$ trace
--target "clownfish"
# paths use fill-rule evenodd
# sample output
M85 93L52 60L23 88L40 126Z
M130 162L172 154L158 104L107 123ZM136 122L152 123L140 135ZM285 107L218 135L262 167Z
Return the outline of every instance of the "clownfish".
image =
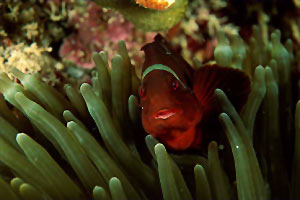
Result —
M146 132L159 140L173 150L184 150L192 148L199 149L203 142L203 136L209 132L210 127L213 129L217 120L218 109L217 102L214 97L214 91L218 88L223 90L238 112L247 100L250 89L250 81L248 76L243 72L239 70L227 67L222 67L215 65L205 65L195 70L179 55L173 52L164 38L159 34L154 38L154 42L145 45L142 48L145 54L145 60L142 69L141 85L139 89L140 103L142 110L142 123Z

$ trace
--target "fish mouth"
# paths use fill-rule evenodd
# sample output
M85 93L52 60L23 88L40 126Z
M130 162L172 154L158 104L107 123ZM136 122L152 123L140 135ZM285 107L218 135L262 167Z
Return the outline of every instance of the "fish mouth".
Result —
M153 116L154 119L161 119L165 120L175 115L177 114L175 113L177 113L175 109L162 109L160 110L155 114Z

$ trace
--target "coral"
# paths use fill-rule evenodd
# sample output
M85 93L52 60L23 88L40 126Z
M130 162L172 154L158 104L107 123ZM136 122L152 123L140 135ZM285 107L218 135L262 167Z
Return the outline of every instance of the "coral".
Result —
M135 55L134 62L141 62L141 55L139 51L140 47L137 43L143 43L151 41L154 33L143 33L135 29L133 25L122 17L120 14L101 8L92 2L88 2L84 13L76 11L70 17L70 21L69 26L76 30L71 34L65 38L63 44L61 45L59 53L62 58L67 61L71 61L80 67L87 68L91 68L95 66L92 60L92 53L96 51L100 51L104 50L108 53L108 57L111 58L115 54L116 50L114 44L120 40L124 40L127 44L130 55Z
M283 40L291 39L298 44L300 35L299 26L300 22L299 13L299 7L297 2L290 0L285 2L269 0L268 2L255 0L251 1L240 1L236 0L232 1L218 0L196 0L190 2L184 17L178 24L169 31L167 36L172 39L173 44L189 63L192 63L194 58L196 58L203 63L213 59L213 51L217 43L216 39L218 30L221 28L226 35L235 35L239 34L244 40L248 42L252 33L251 25L257 25L261 28L263 41L266 42L271 32L277 29L282 30L282 36Z
M0 4L0 11L4 14L0 16L0 41L3 45L1 52L1 71L9 72L11 64L24 72L40 72L43 80L45 80L52 85L58 84L62 76L65 77L70 76L76 79L80 78L84 81L87 77L84 69L75 69L76 66L90 69L94 66L92 59L92 52L97 51L106 50L110 59L115 54L116 50L114 43L120 40L124 40L128 44L129 54L133 56L132 63L142 63L142 55L139 50L142 45L137 45L137 42L141 44L151 41L154 33L144 33L137 31L131 23L126 20L119 14L101 8L91 1L84 1L80 0L72 1L51 0L45 1L39 1L37 0L26 2L21 1L17 2L7 0ZM23 53L23 48L28 49L36 46L41 52L41 49L51 47L52 51L48 53L44 52L41 56L37 57ZM20 59L19 60L15 56L8 58L9 52L19 52ZM21 60L27 64L21 66ZM63 62L56 62L59 58ZM10 26L14 23L14 27Z
M230 22L240 27L240 33L243 37L247 37L251 31L251 25L259 24L262 29L263 38L267 38L270 32L274 31L276 29L284 30L282 33L282 38L286 40L286 39L290 38L299 44L299 10L298 3L292 0L284 1L286 2L276 1L272 0L268 2L264 1L259 1L256 0L252 1L230 1L227 6L224 10L225 13L231 13L227 16Z
M217 35L217 30L221 29L227 34L232 35L236 35L240 29L227 19L229 18L221 13L227 6L228 2L220 0L216 1L210 1L200 0L198 1L191 1L188 7L184 17L178 25L169 31L168 36L172 38L172 42L174 46L179 46L181 53L186 60L191 63L194 58L197 58L199 61L204 62L212 59L213 55L213 51L217 43L216 37Z
M101 27L101 24L105 24L102 20L103 10L91 2L87 6L86 13L73 13L70 17L70 25L76 28L77 32L72 34L64 39L64 41L60 48L59 52L60 56L67 60L69 60L81 67L87 68L91 68L94 66L91 58L92 52L102 50L102 45L105 40L107 40L102 37L104 30L108 27L104 26Z
M5 0L0 2L0 41L1 45L0 62L1 67L0 71L9 72L12 65L24 72L34 73L37 72L41 72L41 77L53 86L59 82L59 78L57 75L57 71L61 71L65 66L64 64L56 60L58 57L56 51L57 47L56 43L60 41L65 35L67 21L67 17L66 13L69 12L75 3L69 3L67 7L65 2L49 0L45 1L43 0L21 1Z
M38 0L28 1L20 1L4 0L0 5L1 16L0 17L0 27L1 35L0 39L8 37L14 43L26 42L29 41L29 43L35 42L39 45L48 46L53 42L60 40L64 35L64 27L63 22L67 19L66 12L65 3L56 4L54 1L46 1L46 2Z
M59 70L62 68L62 64L51 57L48 53L53 49L49 47L39 47L36 43L32 43L30 46L26 46L23 42L15 45L11 44L8 46L4 46L0 47L0 71L8 74L10 78L13 78L11 71L12 68L16 68L23 72L32 74L37 72L41 72L41 74L48 74L47 83L54 84L58 81L54 75L52 79L50 75L54 73L53 69Z
M19 43L21 44L13 45L9 46L6 48L1 47L0 54L1 52L1 71L4 72L9 73L11 69L11 68L15 67L24 72L26 72L31 73L40 71L42 65L45 65L45 59L42 55L42 53L47 52L51 52L51 48L48 48L38 47L36 43L34 43L30 46L25 46L24 43Z
M26 74L14 67L11 71L20 81L22 85L12 82L5 73L0 73L0 90L4 98L0 98L0 186L6 190L0 190L0 199L85 199L103 199L107 198L118 199L200 199L204 198L221 199L299 199L299 129L300 103L295 107L295 96L291 88L300 86L291 82L291 72L299 63L298 58L293 55L291 39L283 46L280 41L280 31L274 31L271 35L271 41L262 42L263 34L261 29L255 26L249 44L237 35L230 41L221 29L219 32L219 42L215 51L216 61L220 66L225 64L244 70L252 78L252 89L247 102L240 114L237 113L223 91L216 89L215 95L222 109L219 119L223 127L223 133L227 137L217 142L210 141L207 157L193 154L178 154L168 150L154 138L149 135L144 138L140 118L140 111L136 95L139 81L135 74L124 42L118 42L118 54L112 58L111 67L104 52L94 53L93 57L96 67L92 80L92 86L86 83L82 84L79 91L70 85L66 85L64 95L38 79L36 75ZM295 123L292 114L294 108L296 112ZM295 138L295 148L290 143ZM231 164L233 155L234 166ZM295 126L295 131L290 127Z

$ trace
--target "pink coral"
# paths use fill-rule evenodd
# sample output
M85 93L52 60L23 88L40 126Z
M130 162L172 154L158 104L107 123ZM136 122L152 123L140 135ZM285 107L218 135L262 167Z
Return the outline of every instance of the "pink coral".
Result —
M93 2L89 3L85 14L75 13L73 17L71 17L71 25L76 29L76 33L71 34L71 35L64 39L64 43L62 45L60 49L60 56L67 60L69 60L73 62L79 66L86 68L90 68L94 65L91 60L91 55L93 51L100 51L102 48L103 39L101 37L101 29L105 27L103 27L103 22L101 18L103 13L102 9L97 6Z
M137 31L131 23L124 19L121 15L111 11L107 11L101 8L92 2L88 2L87 10L82 14L75 11L70 21L71 27L75 28L76 32L67 37L64 41L60 49L60 56L65 59L73 62L80 67L87 68L91 68L95 65L92 60L92 53L104 50L108 53L109 57L116 53L116 43L120 40L125 40L129 52L136 54L140 47L137 43L142 44L151 41L154 34L150 33L146 34ZM141 54L139 56L135 56L138 62Z

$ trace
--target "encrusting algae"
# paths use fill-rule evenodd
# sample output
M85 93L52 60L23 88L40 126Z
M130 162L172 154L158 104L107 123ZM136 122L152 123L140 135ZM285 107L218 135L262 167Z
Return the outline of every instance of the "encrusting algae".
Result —
M171 6L175 3L175 0L149 0L151 1L143 0L136 0L136 3L146 8L150 8L156 10L164 10L170 7Z
M292 43L289 39L284 46L280 41L280 31L274 31L271 35L271 41L262 42L261 30L255 25L249 44L236 35L229 38L219 30L219 43L214 53L217 64L221 66L229 66L243 70L251 77L252 87L247 102L239 115L222 90L217 89L214 94L222 108L219 118L227 139L209 142L207 156L196 154L174 153L170 152L152 136L147 135L144 143L137 92L140 84L130 60L124 42L118 42L118 53L111 61L111 68L104 52L94 53L93 58L96 65L91 84L83 83L78 91L69 84L64 87L65 91L61 92L41 81L37 75L25 74L14 67L11 72L22 84L11 81L5 72L0 74L0 90L3 96L0 100L0 199L123 199L163 199L167 200L184 199L299 199L300 174L299 139L300 130L299 125L300 103L295 108L293 88L300 86L291 81L291 72L298 69L299 55L294 55ZM195 59L195 67L202 67L201 63ZM293 120L293 110L295 110L295 124ZM291 145L290 141L295 141L295 148ZM231 150L234 160L232 165Z

